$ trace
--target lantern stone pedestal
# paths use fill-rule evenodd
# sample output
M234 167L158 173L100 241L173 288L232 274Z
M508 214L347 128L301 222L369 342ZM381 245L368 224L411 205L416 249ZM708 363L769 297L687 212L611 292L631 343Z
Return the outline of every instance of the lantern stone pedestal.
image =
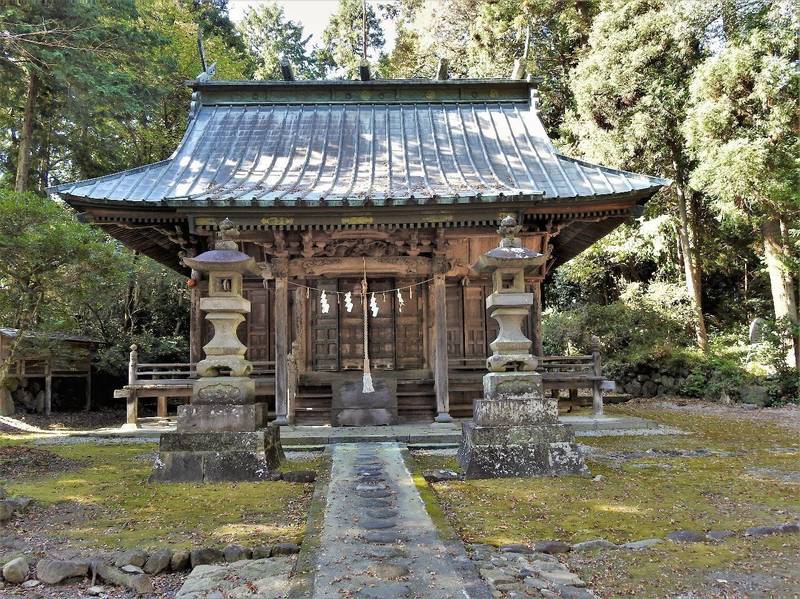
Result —
M493 292L486 300L487 312L500 324L497 338L490 346L494 354L487 359L488 374L483 377L484 396L473 404L473 421L462 423L462 437L458 458L467 478L521 477L547 475L582 474L588 471L571 429L559 423L557 398L545 397L540 374L534 372L538 361L530 353L531 342L522 332L521 325L533 302L533 295L525 292L525 274L544 263L545 256L524 248L516 235L520 229L513 217L505 217L500 227L501 245L480 257L474 268L479 272L493 275Z
M275 473L283 456L278 427L267 423L267 406L255 398L255 382L249 377L253 365L245 359L246 346L239 341L235 331L250 310L250 302L242 297L242 277L245 272L256 273L254 259L238 250L235 239L238 234L233 224L227 219L220 224L220 238L213 249L193 258L184 258L184 263L192 269L209 274L209 296L200 299L200 306L213 326L214 336L204 347L206 358L197 364L198 379L193 384L191 404L178 407L177 432L161 434L159 452L150 481L155 482L207 482L268 480L276 478Z

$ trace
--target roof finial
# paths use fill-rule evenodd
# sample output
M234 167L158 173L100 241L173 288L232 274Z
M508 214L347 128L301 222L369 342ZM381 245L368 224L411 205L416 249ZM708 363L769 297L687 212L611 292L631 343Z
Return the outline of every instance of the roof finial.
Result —
M202 29L198 23L197 36L197 42L199 55L201 64L202 72L207 72L207 66L204 49L202 34Z
M531 29L529 23L526 27L526 34L523 55L521 59L515 59L511 77L512 79L519 80L525 79L527 62L529 53Z
M214 76L216 69L216 62L209 65L207 65L205 55L201 29L198 25L198 36L197 40L200 59L201 63L202 71L196 78L197 81L208 81Z

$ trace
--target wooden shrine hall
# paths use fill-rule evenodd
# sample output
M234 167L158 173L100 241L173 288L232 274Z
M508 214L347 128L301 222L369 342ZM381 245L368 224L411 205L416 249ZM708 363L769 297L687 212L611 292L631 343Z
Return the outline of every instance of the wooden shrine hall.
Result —
M361 281L365 271L371 300L367 346L375 379L386 381L400 423L472 415L472 400L481 394L481 379L495 330L483 304L491 286L471 269L478 256L497 245L497 222L510 213L522 224L524 245L548 256L545 265L527 282L537 299L526 327L540 356L541 283L549 271L573 257L631 217L667 181L601 166L562 155L550 141L538 116L536 90L525 80L223 81L190 81L193 91L187 130L175 153L164 161L90 180L58 186L53 190L86 218L129 247L188 275L180 257L196 255L212 246L220 221L228 217L238 228L240 249L255 258L262 275L244 281L252 311L238 332L251 360L259 365L258 394L275 395L274 409L281 422L337 424L335 406L365 399L336 397L344 383L360 378L365 347L360 297ZM201 359L206 330L197 302L206 289L195 271L188 378L192 364ZM346 296L357 305L348 310Z

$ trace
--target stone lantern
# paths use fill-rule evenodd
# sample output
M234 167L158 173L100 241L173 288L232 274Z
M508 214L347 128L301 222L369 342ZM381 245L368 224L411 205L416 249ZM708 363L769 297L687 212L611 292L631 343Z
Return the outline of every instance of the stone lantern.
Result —
M237 329L250 311L250 302L242 296L244 274L259 274L253 258L237 249L238 229L227 218L219 224L220 233L214 248L195 257L183 259L185 266L208 275L208 296L200 299L200 307L213 327L212 339L203 347L206 357L196 365L198 378L193 384L191 404L178 407L177 432L162 434L160 442L160 451L151 480L160 481L228 481L268 479L279 464L282 454L277 427L267 425L267 405L256 401L255 383L250 377L252 365L245 357L247 347L238 339Z
M498 231L501 237L500 245L481 256L473 267L479 273L491 276L494 291L486 300L487 311L499 324L498 337L489 345L493 353L487 360L488 373L483 378L483 397L474 402L473 421L462 423L462 438L458 456L467 478L482 478L583 473L587 471L583 458L575 442L572 430L558 421L557 398L544 396L541 374L535 372L537 360L530 352L532 343L522 332L522 321L530 312L534 295L525 291L525 276L544 264L545 256L524 247L518 235L521 228L511 216L503 218Z

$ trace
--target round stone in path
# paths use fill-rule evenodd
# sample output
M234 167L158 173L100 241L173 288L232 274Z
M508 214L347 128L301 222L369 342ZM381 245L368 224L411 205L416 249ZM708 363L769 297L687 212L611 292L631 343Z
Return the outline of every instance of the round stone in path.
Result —
M368 557L379 559L392 558L397 558L406 557L406 552L401 548L393 546L370 546L365 552Z
M360 478L355 481L357 485L369 485L374 487L387 488L386 481L383 477L370 477L368 478Z
M364 534L364 538L368 543L383 544L389 544L399 542L406 540L395 531L383 531L377 530L375 531L369 531Z
M371 483L356 483L355 488L356 491L386 490L390 488L384 483Z
M358 506L365 508L387 508L391 507L392 503L386 499L372 498L360 498L358 502Z
M409 575L409 568L401 564L383 563L375 563L370 565L367 571L371 576L384 580L396 580Z
M391 509L382 508L384 509L367 509L365 513L368 517L378 519L394 518L397 516L397 512Z
M404 599L413 596L411 589L408 585L399 583L388 583L364 588L359 590L356 596L359 599Z
M385 498L392 497L393 493L389 489L383 488L385 489L377 489L357 490L356 493L359 497L366 498Z
M376 530L392 528L396 526L396 524L393 520L389 519L379 519L365 518L359 521L359 523L362 528L369 530Z

